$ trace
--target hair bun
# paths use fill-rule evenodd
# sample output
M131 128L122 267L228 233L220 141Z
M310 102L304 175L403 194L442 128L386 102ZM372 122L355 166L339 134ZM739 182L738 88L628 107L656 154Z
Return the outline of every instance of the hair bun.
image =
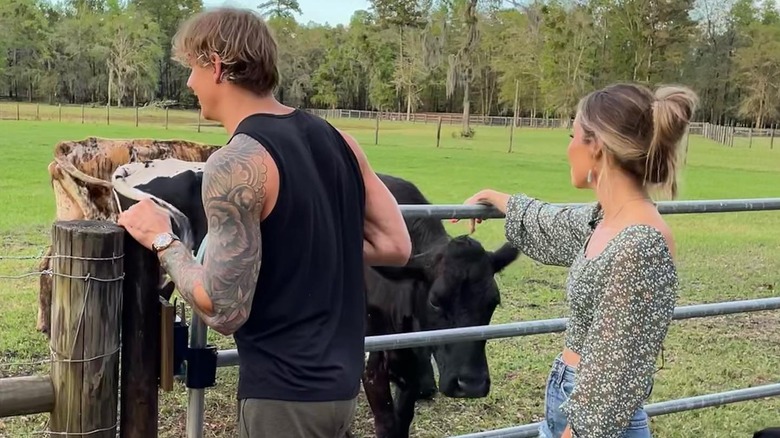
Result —
M661 86L655 92L655 100L653 104L653 132L647 155L644 176L644 183L664 184L674 198L677 193L677 187L676 180L671 176L676 172L678 165L678 146L686 132L689 123L698 104L698 97L690 88L679 86Z
M678 86L661 86L655 92L655 97L654 110L660 105L665 107L663 111L671 112L681 123L686 124L690 122L690 120L698 105L698 97L692 90L686 87ZM654 117L657 116L654 111Z

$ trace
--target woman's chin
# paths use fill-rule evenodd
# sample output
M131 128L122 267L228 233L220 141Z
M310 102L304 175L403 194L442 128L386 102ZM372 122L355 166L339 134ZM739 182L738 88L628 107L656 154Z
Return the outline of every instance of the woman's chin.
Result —
M570 178L571 185L575 188L580 189L587 188L587 184L583 181L574 177L575 176L571 175Z

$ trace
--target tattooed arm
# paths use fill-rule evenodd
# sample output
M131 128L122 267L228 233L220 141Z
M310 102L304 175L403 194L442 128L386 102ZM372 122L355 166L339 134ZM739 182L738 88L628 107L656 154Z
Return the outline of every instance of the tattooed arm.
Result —
M204 265L200 265L181 242L177 242L159 254L161 265L174 281L183 298L188 302L208 326L224 335L229 335L238 330L248 317L251 307L262 258L261 249L260 220L269 185L275 184L276 177L268 181L268 167L270 158L264 148L251 138L242 135L234 138L230 144L212 155L205 165L202 195L209 228L208 244L205 251Z

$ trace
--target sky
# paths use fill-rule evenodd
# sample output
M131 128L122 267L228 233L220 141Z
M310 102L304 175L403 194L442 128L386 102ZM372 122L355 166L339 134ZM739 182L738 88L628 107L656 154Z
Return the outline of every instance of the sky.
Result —
M368 0L299 0L300 8L303 14L295 18L300 23L307 23L311 21L321 24L329 24L334 26L340 24L347 24L355 11L361 9L368 10L370 5ZM222 5L243 7L255 9L264 0L203 0L204 7L224 6Z

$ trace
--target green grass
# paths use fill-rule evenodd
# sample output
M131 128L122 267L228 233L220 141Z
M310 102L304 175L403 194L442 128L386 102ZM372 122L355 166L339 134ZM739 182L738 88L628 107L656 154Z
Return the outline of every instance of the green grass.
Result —
M591 201L591 193L574 190L569 184L565 151L569 133L563 130L515 130L514 154L507 154L509 129L476 126L476 138L470 141L454 138L455 126L443 126L441 148L435 148L436 125L382 122L378 145L374 145L374 123L336 119L335 124L349 130L362 143L376 170L412 179L434 203L459 203L478 190L489 187L508 192L522 191L555 202ZM777 226L780 212L735 213L668 216L678 243L682 291L680 304L776 296L780 280L780 230ZM112 125L46 122L2 121L0 143L0 230L2 255L37 254L47 242L55 208L46 170L56 141L93 135L120 138L137 137L180 138L223 144L225 133L209 128L198 134L191 125L178 124L170 129L135 127L132 122ZM723 391L780 381L780 335L777 312L758 312L753 314L674 322L664 349L665 367L659 372L651 402ZM544 383L550 363L562 346L562 334L489 341L487 346L494 387L488 398L474 400L437 399L419 404L412 434L418 437L440 437L534 422L542 419ZM780 150L729 148L691 136L687 166L681 178L682 199L780 197ZM37 277L0 281L0 377L48 372L47 365L13 365L44 359L48 350L43 336L35 332ZM521 258L498 277L504 300L492 323L560 317L566 315L563 293L565 271ZM657 417L651 423L656 437L749 437L756 429L780 425L780 397ZM207 390L205 422L206 436L234 437L236 369L219 369L217 387ZM161 393L160 430L161 437L184 437L187 390L178 382L173 393ZM0 420L0 437L28 437L45 427L46 414ZM503 220L486 221L474 235L491 249L502 243ZM37 260L0 260L0 277L36 270ZM358 436L372 436L372 421L364 399L353 427ZM222 348L232 348L232 341L210 332L210 339ZM466 233L466 223L446 225L454 233Z

